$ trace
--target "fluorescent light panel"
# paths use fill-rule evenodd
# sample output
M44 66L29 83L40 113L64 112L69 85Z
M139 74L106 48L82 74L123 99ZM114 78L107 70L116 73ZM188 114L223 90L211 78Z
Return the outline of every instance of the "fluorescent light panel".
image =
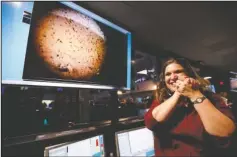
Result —
M207 80L213 78L210 76L205 77L203 78Z
M144 70L137 72L137 74L143 74L147 75L147 70Z
M95 89L93 88L100 89L116 89L116 88L111 86L97 85L88 84L76 83L67 83L53 82L49 82L31 81L15 80L2 80L2 84L17 85L24 85L37 86L41 86L56 87L60 87L77 88L91 88ZM120 89L129 90L126 88L122 88Z

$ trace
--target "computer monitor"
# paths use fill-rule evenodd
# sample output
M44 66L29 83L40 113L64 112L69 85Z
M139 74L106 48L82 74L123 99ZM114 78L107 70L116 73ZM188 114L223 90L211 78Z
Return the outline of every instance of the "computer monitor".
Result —
M155 155L154 148L154 140L152 131L144 127L140 128L117 132L115 133L117 152L117 156L153 156Z
M60 87L79 88L120 89L129 90L131 85L131 55L132 37L131 32L107 19L104 18L77 4L82 3L74 2L16 2L2 2L2 40L2 71L2 83L7 84Z
M230 79L230 91L233 92L237 92L237 72L232 72L232 71L228 74L230 74L229 81Z
M94 156L92 157L99 156L104 156L105 152L104 148L104 144L103 135L99 135L94 137L93 137L83 140L75 142L72 142L60 144L48 147L45 148L44 156L50 157L67 156Z

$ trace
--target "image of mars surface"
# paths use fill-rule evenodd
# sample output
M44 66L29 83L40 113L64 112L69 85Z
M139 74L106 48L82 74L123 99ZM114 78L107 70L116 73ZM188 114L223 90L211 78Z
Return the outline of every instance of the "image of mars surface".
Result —
M106 53L106 39L98 24L91 18L73 10L61 8L52 10L40 19L37 22L33 32L34 33L33 42L35 46L36 53L50 71L57 75L61 78L66 79L89 79L94 76L99 75Z
M24 80L48 82L76 83L91 84L119 87L126 87L127 83L128 63L131 63L128 60L128 50L131 46L128 39L130 33L126 33L122 28L90 10L80 6L80 3L68 2L58 2L54 1L48 2L34 2L30 23L26 51L24 58L24 66L22 78ZM29 27L24 22L23 24Z

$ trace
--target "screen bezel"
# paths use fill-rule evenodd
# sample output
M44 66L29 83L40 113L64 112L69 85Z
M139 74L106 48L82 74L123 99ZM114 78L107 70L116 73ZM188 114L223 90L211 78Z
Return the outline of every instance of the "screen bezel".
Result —
M24 74L25 64L24 62L24 67L23 72L22 81L14 80L6 80L2 83L8 84L12 83L15 84L30 85L43 86L64 87L71 87L75 86L77 88L88 88L105 89L126 90L131 90L131 75L132 67L131 69L132 38L132 33L126 29L121 27L111 20L108 19L108 20L93 11L92 11L77 3L71 2L58 2L60 3L72 9L72 10L79 11L87 16L88 16L114 29L123 33L127 36L127 66L126 83L126 87L124 86L120 86L105 84L100 84L95 82L85 81L70 80L49 78L33 78L35 77L29 78L25 78ZM34 11L35 2L33 8Z

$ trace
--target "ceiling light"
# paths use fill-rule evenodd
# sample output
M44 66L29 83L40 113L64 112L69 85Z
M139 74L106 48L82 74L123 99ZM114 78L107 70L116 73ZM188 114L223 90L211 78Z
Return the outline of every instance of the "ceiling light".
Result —
M144 70L137 72L137 74L143 74L147 75L147 70Z
M230 71L230 73L235 74L237 74L237 72Z
M205 77L203 78L207 80L213 78L210 76Z
M118 90L117 93L118 95L122 95L122 91Z

